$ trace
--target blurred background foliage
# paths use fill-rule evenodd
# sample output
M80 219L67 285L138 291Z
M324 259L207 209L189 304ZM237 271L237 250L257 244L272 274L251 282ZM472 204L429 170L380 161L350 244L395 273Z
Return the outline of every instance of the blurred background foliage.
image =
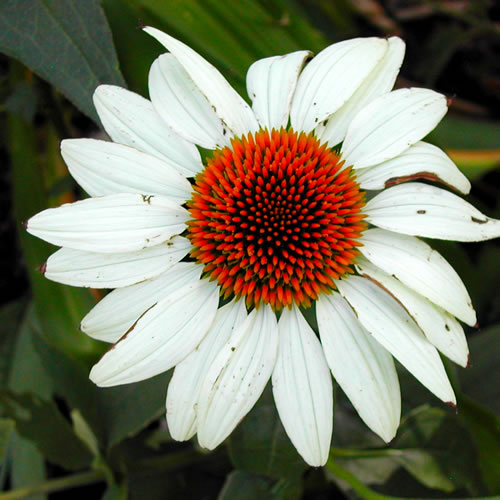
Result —
M90 97L98 83L120 84L147 97L147 74L152 61L162 52L161 46L137 28L148 23L183 40L217 66L240 93L245 96L245 72L254 59L301 49L317 52L331 43L348 37L398 34L407 41L407 54L397 86L419 85L436 89L451 97L450 112L429 139L447 151L473 182L471 201L491 216L500 218L500 7L486 0L4 0L0 1L0 175L1 237L0 382L0 500L29 497L35 499L93 498L109 500L181 498L224 499L431 498L493 497L500 494L500 377L499 372L500 316L500 247L497 241L466 245L444 242L431 242L453 265L466 283L478 313L479 329L468 329L472 365L464 371L447 362L446 366L458 396L458 412L444 406L402 369L403 422L396 438L388 447L364 426L347 399L337 390L334 441L329 462L324 469L308 469L289 442L279 421L269 389L223 447L209 454L193 442L177 443L170 439L163 416L168 373L140 383L100 390L88 380L88 371L106 347L79 332L79 321L100 297L100 292L63 286L44 279L38 269L55 248L25 233L21 222L40 210L84 196L67 172L58 150L62 138L103 135Z

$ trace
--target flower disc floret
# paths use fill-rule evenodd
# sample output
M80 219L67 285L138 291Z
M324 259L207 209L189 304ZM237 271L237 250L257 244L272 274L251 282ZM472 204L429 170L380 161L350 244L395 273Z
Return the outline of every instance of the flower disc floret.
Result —
M313 134L298 133L292 130L264 130L231 140L232 146L215 151L202 172L196 176L193 197L187 204L192 218L188 223L188 236L194 248L190 255L204 266L204 275L217 280L225 297L245 298L247 305L269 304L276 310L294 304L308 306L322 294L335 288L334 280L353 272L352 265L358 253L359 238L366 225L363 221L364 196L350 168L345 168L337 152L318 140Z

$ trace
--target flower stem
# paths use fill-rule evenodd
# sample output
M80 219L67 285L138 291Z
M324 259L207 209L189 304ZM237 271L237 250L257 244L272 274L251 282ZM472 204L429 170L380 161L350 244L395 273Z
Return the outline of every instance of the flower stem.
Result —
M350 487L364 499L369 500L412 500L410 499L403 499L399 497L391 497L377 493L363 484L351 473L338 465L333 459L331 454L326 464L327 469L334 474L338 478L348 483Z
M334 456L354 457L359 458L360 457L355 455L356 450L333 449L326 464L326 468L335 475L335 477L344 481L362 498L365 500L419 500L418 498L408 497L402 497L390 496L378 493L365 485L360 481L351 473L343 468L334 461ZM495 500L499 497L478 497L473 500ZM451 498L440 498L436 500L454 500Z
M330 452L330 457L341 458L349 458L353 459L368 458L375 458L394 455L400 454L400 451L395 449L382 448L378 449L354 449L332 448Z
M49 493L59 491L70 488L101 482L106 480L105 470L97 469L63 477L63 478L52 479L32 485L20 488L4 493L0 493L0 500L14 500L23 498L40 493ZM208 459L212 460L222 455L218 452L207 454L201 453L196 450L188 449L166 455L148 458L139 461L130 472L130 476L138 476L160 470L171 470L188 465L199 463Z
M0 493L0 500L14 500L24 498L33 495L43 493L50 493L79 486L88 485L106 480L103 470L92 470L84 472L73 474L62 478L52 479L36 484L20 488L4 493Z

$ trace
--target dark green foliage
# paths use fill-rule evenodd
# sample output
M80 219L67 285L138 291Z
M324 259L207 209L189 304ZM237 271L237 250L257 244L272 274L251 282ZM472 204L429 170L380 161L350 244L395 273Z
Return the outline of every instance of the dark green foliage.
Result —
M90 98L97 85L103 83L126 85L120 73L109 28L98 1L94 0L72 2L53 0L5 0L0 7L0 51L19 60L53 85L77 106L82 111L93 119L98 119Z

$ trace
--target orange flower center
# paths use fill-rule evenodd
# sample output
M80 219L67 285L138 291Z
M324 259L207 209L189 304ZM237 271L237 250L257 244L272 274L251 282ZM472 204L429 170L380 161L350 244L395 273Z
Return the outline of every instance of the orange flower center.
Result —
M187 204L192 218L188 223L188 236L194 248L190 255L204 266L204 275L217 280L225 297L244 298L248 306L266 303L276 310L292 304L307 306L321 294L335 288L334 280L353 272L352 265L358 253L359 237L366 226L361 211L364 205L364 196L350 168L344 168L337 152L320 143L313 135L283 129L270 131L264 130L232 140L232 146L215 151L204 170L196 176L193 197Z

